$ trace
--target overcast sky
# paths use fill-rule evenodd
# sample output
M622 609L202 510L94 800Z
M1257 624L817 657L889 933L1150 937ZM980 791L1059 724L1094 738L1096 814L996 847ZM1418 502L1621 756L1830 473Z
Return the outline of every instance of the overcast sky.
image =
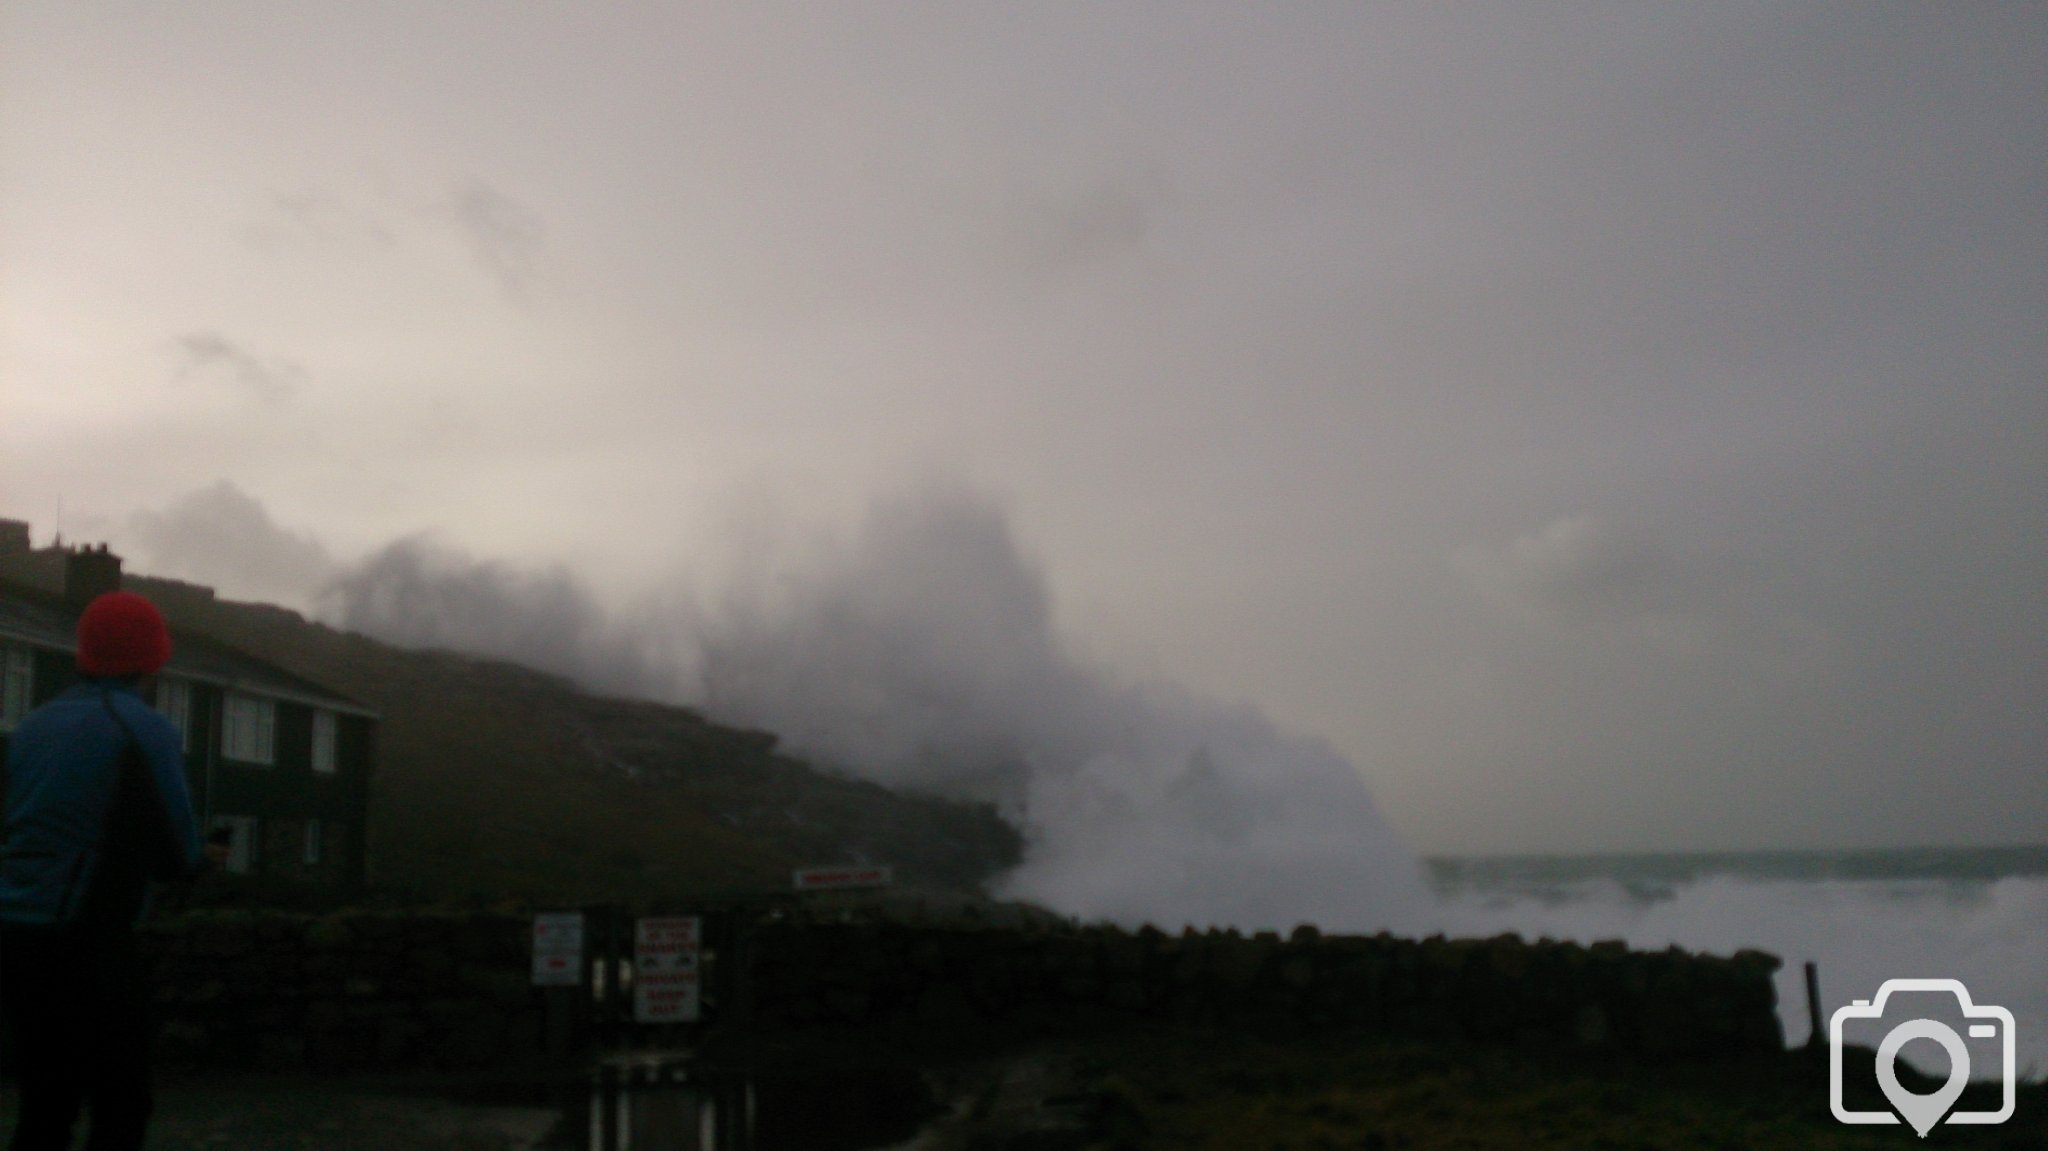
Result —
M911 505L985 557L937 569L990 584L1090 676L1245 704L1353 763L1397 832L1425 851L2041 843L2048 835L2048 16L2042 4L1254 4L94 3L11 0L0 29L0 513L118 545L136 566L316 608L336 579L490 572L576 631L715 614L774 555L875 549ZM575 658L601 675L610 647L585 642Z

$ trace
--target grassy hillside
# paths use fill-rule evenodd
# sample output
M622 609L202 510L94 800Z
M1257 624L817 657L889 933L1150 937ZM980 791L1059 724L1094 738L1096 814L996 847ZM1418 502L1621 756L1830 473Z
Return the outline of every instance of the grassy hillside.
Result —
M630 902L785 890L791 867L857 860L893 864L904 887L952 896L969 893L1020 855L1021 838L990 809L898 795L872 784L828 776L776 750L773 735L719 726L684 708L590 696L566 681L518 666L448 653L401 649L308 621L295 613L262 604L171 605L172 622L202 631L370 705L382 713L372 798L371 865L375 885L424 897Z

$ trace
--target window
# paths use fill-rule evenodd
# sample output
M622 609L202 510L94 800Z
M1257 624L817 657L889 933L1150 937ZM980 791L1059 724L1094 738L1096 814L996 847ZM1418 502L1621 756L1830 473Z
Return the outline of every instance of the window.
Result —
M4 675L4 690L0 690L0 731L11 731L33 708L33 659L31 650L23 645L9 644L4 647L4 667L0 667L0 675Z
M337 772L337 718L334 712L323 709L316 709L313 714L311 767L314 772L331 774Z
M320 864L322 856L322 821L317 818L310 818L305 822L303 841L303 863L308 867L314 867Z
M271 764L275 762L275 732L276 706L274 701L231 692L226 696L223 718L223 752L226 757L250 763Z
M225 871L231 874L245 875L251 873L255 859L255 847L258 822L253 816L222 815L213 817L210 830L217 832L224 829L229 833L229 854L223 866Z
M169 719L180 735L182 750L190 752L190 721L192 706L192 685L184 680L166 677L158 680L156 688L155 709Z

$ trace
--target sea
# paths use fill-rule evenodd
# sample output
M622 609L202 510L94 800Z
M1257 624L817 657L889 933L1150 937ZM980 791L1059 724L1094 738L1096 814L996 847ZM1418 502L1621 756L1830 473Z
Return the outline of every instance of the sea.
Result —
M1972 1079L2002 1079L2009 1044L2015 1080L2038 1081L2048 1072L2048 845L1997 848L1440 857L1425 861L1446 931L1453 934L1519 933L1528 938L1623 939L1636 948L1678 947L1724 954L1750 947L1777 955L1779 1011L1788 1045L1804 1045L1811 1033L1804 966L1816 964L1823 1029L1843 1007L1845 1041L1878 1047L1890 1026L1910 1016L1945 1019L1965 1040ZM1932 1039L1905 1042L1898 1057L1938 1077L1951 1071L1950 1055ZM1956 980L1969 1002L1949 990L1884 989L1889 980ZM1856 1001L1885 1004L1883 1013L1869 1016Z

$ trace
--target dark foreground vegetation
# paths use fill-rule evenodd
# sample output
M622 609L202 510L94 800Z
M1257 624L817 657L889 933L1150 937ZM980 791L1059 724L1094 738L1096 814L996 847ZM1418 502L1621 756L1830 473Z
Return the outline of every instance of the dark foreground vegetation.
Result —
M1835 1121L1828 1107L1827 1061L1796 1052L1770 1058L1651 1064L1498 1046L1324 1040L1268 1041L1162 1032L1098 1039L1049 1055L1045 1081L1053 1105L1034 1116L1003 1118L993 1090L967 1104L987 1108L981 1123L961 1123L946 1147L982 1149L1067 1146L1137 1151L1208 1148L1217 1151L1390 1151L1570 1149L1578 1151L1725 1151L1928 1147L2048 1149L2048 1087L2022 1086L2016 1116L1999 1126L1937 1126L1924 1142L1908 1127L1850 1127ZM1996 1088L1979 1085L1958 1106L1996 1110ZM1886 1110L1873 1087L1851 1093L1859 1108ZM1871 1084L1870 1052L1862 1051L1860 1081Z
M751 1151L847 1151L868 1146L924 1151L1565 1151L1793 1151L1797 1149L1972 1148L2012 1150L2048 1148L2048 1087L2022 1085L2016 1117L2001 1126L1939 1126L1922 1142L1908 1127L1844 1127L1828 1111L1826 1061L1796 1052L1773 1058L1648 1064L1499 1046L1321 1039L1276 1042L1198 1031L1144 1030L1010 1049L819 1042L748 1052L751 1065L722 1067L788 1090L762 1093L763 1113ZM486 1084L471 1080L186 1075L166 1079L151 1147L157 1151L290 1148L294 1151L554 1151L588 1146L589 1118L572 1083ZM0 1088L0 1140L10 1134L12 1093ZM1980 1085L1959 1104L1966 1108L1996 1107ZM926 1086L906 1091L893 1070L922 1075ZM1855 1106L1883 1109L1874 1088L1857 1093ZM1868 1083L1870 1052L1862 1051L1862 1081ZM804 1085L828 1085L815 1100Z

